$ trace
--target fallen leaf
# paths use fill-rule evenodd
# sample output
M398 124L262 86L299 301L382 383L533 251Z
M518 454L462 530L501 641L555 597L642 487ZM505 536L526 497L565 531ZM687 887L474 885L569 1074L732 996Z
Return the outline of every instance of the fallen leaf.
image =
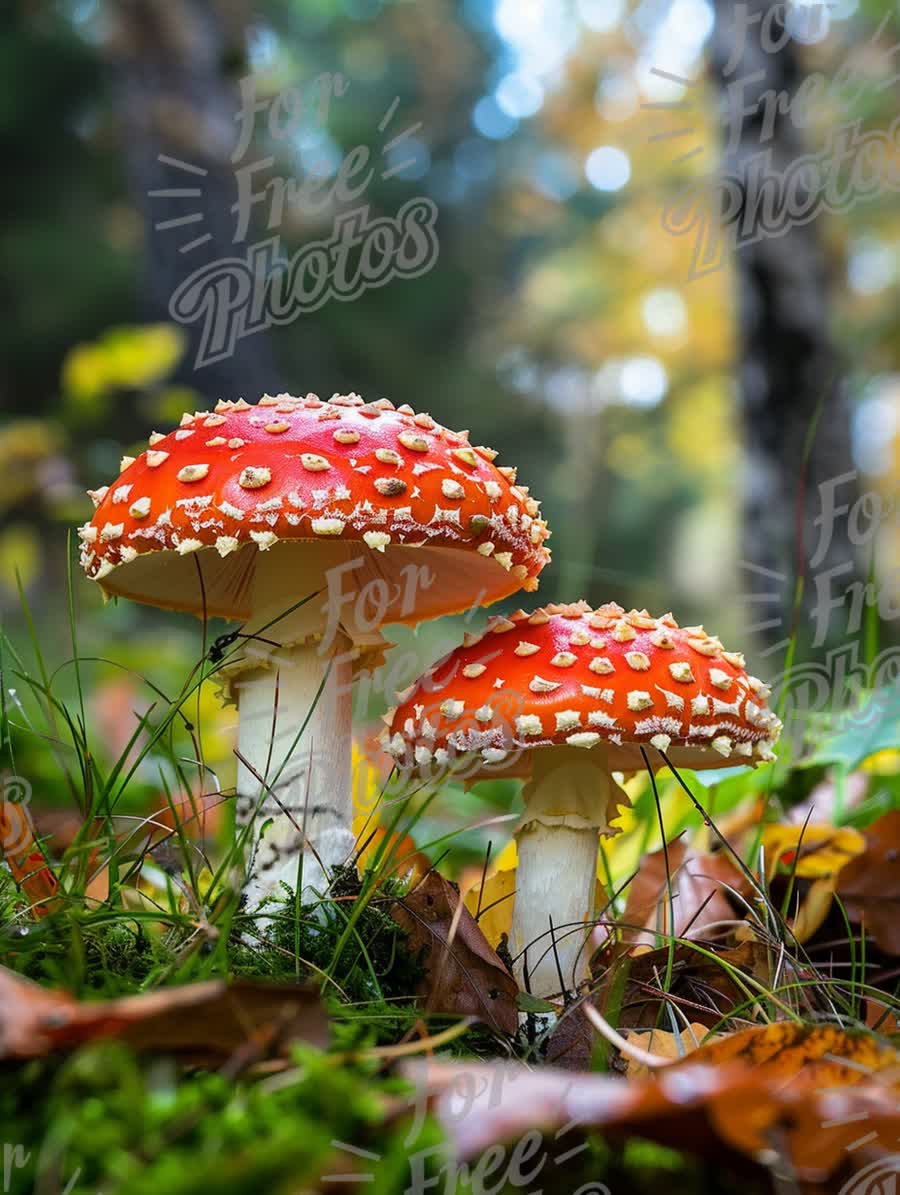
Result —
M464 906L455 887L433 870L404 899L393 906L391 917L408 933L410 952L422 956L425 972L418 991L431 1011L473 1016L504 1034L515 1035L518 1025L516 982L486 940L478 925Z
M16 883L31 903L31 911L36 918L42 918L52 911L58 891L58 882L36 840L32 821L27 808L23 803L0 800L0 859L7 864Z
M794 1022L777 1022L770 1025L755 1027L719 1037L696 1050L691 1057L691 1063L719 1065L742 1061L767 1079L790 1079L821 1087L851 1086L863 1082L876 1072L893 1070L900 1080L900 1052L865 1031L848 1031L832 1025L810 1025Z
M598 1034L585 1014L583 1001L578 1001L563 1012L551 1034L547 1046L546 1059L547 1063L568 1071L590 1071L595 1047L598 1040Z
M692 1023L682 1028L680 1032L676 1033L658 1029L653 1029L648 1032L630 1032L627 1038L628 1043L656 1056L657 1058L677 1062L695 1053L708 1036L707 1027L699 1023ZM630 1059L626 1059L626 1072L629 1079L644 1078L650 1074L648 1067Z
M623 922L623 941L656 945L658 933L697 938L713 923L736 920L736 914L728 899L726 886L742 891L746 885L744 878L734 864L722 854L695 854L684 843L675 841L668 846L668 864L673 896L670 911L666 867L666 852L660 851L645 857L628 890Z
M123 1041L135 1049L218 1057L227 1056L253 1042L270 1053L300 1039L322 1047L328 1043L328 1020L316 994L311 988L240 981L230 984L217 980L104 1002L83 1004L62 991L45 989L0 967L0 1061L19 1061L73 1049L87 1042L112 1038Z
M820 879L833 877L852 859L863 852L866 846L865 837L854 828L808 823L804 825L770 825L765 828L762 835L762 844L765 850L767 871L769 879L779 867L801 879Z
M707 944L703 948L713 954L714 958L684 943L676 944L673 955L671 980L665 992L664 984L669 956L668 947L651 950L641 947L623 953L618 949L612 954L599 982L596 1003L602 1012L606 1006L607 994L616 981L621 982L619 967L628 966L620 1005L614 1019L619 1028L650 1029L657 1025L664 1005L677 1007L689 1020L712 1028L734 1007L745 1002L747 995L741 983L741 972L765 982L769 979L769 959L765 946L756 941L745 941L730 949Z
M514 838L500 852L483 878L480 870L476 873L474 869L467 883L461 884L467 909L476 919L488 943L495 948L510 934L517 872L517 851Z
M883 1002L872 996L867 996L864 1002L864 1023L869 1028L885 1037L896 1039L900 1034L900 1023L894 1010Z
M865 831L866 850L841 870L837 883L837 892L851 920L856 923L863 923L866 931L883 951L892 955L900 955L900 810L886 814Z
M536 1130L543 1133L546 1160L554 1161L556 1152L570 1154L578 1138L594 1132L615 1143L638 1137L707 1158L746 1158L759 1165L772 1166L802 1182L822 1182L846 1170L865 1172L872 1162L894 1158L900 1122L896 1091L872 1082L826 1092L818 1084L774 1083L740 1063L714 1067L696 1062L697 1052L688 1061L659 1070L654 1078L627 1081L599 1075L575 1075L551 1068L536 1070L517 1064L450 1063L420 1060L403 1068L424 1095L428 1095L460 1161L471 1162L499 1144L519 1141Z

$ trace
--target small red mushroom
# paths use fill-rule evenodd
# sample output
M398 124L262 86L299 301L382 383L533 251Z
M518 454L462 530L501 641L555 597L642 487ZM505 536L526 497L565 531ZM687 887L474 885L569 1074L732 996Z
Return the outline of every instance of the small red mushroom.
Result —
M327 867L344 861L351 850L351 659L383 649L382 623L416 623L537 588L539 573L549 559L547 527L526 488L515 485L515 470L494 465L495 451L470 445L467 432L452 432L425 415L382 399L368 404L356 394L298 398L286 394L263 397L257 405L221 401L211 413L185 414L177 431L151 435L149 449L136 459L124 458L118 480L90 494L97 510L80 531L84 572L107 593L164 608L242 621L241 651L225 663L226 694L239 708L238 822L272 819L252 862L251 904L296 879L302 824L315 851L304 864L304 886L321 887L317 858ZM321 783L306 784L311 751ZM302 748L295 740L308 715Z
M523 777L525 810L516 832L519 861L511 943L520 982L527 977L531 992L543 997L560 991L557 957L566 986L575 987L587 970L586 933L593 903L598 833L606 833L617 803L628 800L611 775L644 768L643 747L653 766L662 766L664 753L674 766L696 770L769 761L782 724L766 704L770 689L747 672L742 654L728 651L701 627L680 628L671 613L658 618L611 603L595 609L581 601L490 619L483 634L468 637L409 692L386 720L385 748L402 770L463 770L470 781L497 775Z

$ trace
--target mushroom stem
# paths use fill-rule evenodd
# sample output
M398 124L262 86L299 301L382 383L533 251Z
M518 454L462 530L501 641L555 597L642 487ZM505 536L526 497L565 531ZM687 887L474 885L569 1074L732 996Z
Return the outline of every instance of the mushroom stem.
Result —
M588 974L589 951L586 942L590 930L595 900L598 835L607 829L606 809L617 789L607 766L605 748L600 744L590 750L576 747L555 747L534 752L531 778L522 791L526 807L516 832L518 863L510 945L516 977L533 995L544 998L560 993L560 971L566 990L573 990Z
M576 829L534 821L520 828L516 834L518 857L517 883L510 944L516 977L522 988L527 985L534 996L547 997L575 988L587 974L588 950L585 943L590 927L584 921L592 912L598 835L595 827Z
M296 890L303 854L302 889L323 892L333 867L344 862L353 850L351 763L351 683L348 641L340 635L330 657L312 642L280 648L267 665L243 672L232 687L237 691L239 719L237 794L237 825L244 826L253 819L261 832L253 843L245 890L248 907L257 908L267 897L284 897L283 883Z

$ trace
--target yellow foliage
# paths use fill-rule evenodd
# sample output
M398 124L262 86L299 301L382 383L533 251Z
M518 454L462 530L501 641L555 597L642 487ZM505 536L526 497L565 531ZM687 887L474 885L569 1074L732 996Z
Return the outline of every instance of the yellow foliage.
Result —
M837 876L843 866L865 850L866 843L862 834L851 828L809 824L805 826L777 825L765 827L762 838L769 880L780 867L794 873L796 877L814 881L803 895L795 916L788 922L799 943L809 940L825 920L831 907Z
M900 750L884 750L875 753L861 764L862 771L877 775L893 775L900 772Z
M103 352L94 345L85 344L77 346L68 353L62 365L62 383L64 391L71 404L89 408L96 405L105 392L108 385Z
M731 476L738 442L733 422L733 404L727 391L725 377L713 376L686 389L678 401L672 404L667 440L671 453L689 474L703 474L713 480L717 477Z
M44 487L41 481L41 466L59 451L61 439L57 425L47 420L31 419L8 420L0 432L0 511L23 502L33 496L40 496Z
M172 371L184 351L184 338L179 329L169 323L134 327L111 328L96 343L78 345L66 356L62 371L62 383L67 403L89 413L99 414L106 404L106 399L116 389L143 389L160 381Z
M865 850L865 838L857 830L847 827L839 828L829 825L774 825L766 827L761 838L766 857L767 874L771 879L780 865L800 878L816 879L831 878L851 859Z
M189 387L183 386L166 386L154 394L147 404L149 417L161 424L177 424L184 412L199 408L203 401L200 395Z
M16 574L20 578L23 588L27 589L37 577L41 563L41 545L37 532L27 524L16 523L9 526L0 533L0 585L13 596L17 593Z

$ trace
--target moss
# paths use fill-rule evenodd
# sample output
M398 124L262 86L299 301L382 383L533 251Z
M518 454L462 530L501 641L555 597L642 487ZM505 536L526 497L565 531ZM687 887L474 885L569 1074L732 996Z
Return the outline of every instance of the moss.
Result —
M158 935L127 916L99 919L81 911L64 910L36 924L7 926L0 930L0 956L6 966L31 979L65 989L79 996L101 995L109 998L137 991L156 970L171 959L171 954Z
M111 1195L197 1195L209 1192L288 1192L315 1186L322 1175L368 1164L350 1153L341 1154L340 1141L379 1154L380 1189L388 1173L400 1174L405 1126L388 1123L398 1102L408 1103L406 1089L395 1081L374 1081L366 1069L341 1066L327 1056L307 1049L296 1051L293 1071L276 1085L229 1079L211 1072L184 1077L171 1063L142 1061L122 1046L108 1045L83 1049L64 1062L35 1063L3 1075L0 1110L6 1140L22 1143L21 1163L10 1166L9 1195L22 1195L55 1179L75 1193L103 1191ZM430 1122L425 1128L423 1140L436 1145L441 1135Z
M406 934L390 916L391 907L407 890L396 881L382 881L375 895L357 915L353 905L366 890L367 878L360 878L354 866L335 870L328 900L296 910L294 893L284 885L284 897L252 915L241 913L235 918L230 945L230 961L234 974L288 980L328 975L348 1003L381 1005L393 997L407 997L415 989L422 973L405 947ZM264 918L264 929L257 923ZM348 933L351 916L354 924Z

